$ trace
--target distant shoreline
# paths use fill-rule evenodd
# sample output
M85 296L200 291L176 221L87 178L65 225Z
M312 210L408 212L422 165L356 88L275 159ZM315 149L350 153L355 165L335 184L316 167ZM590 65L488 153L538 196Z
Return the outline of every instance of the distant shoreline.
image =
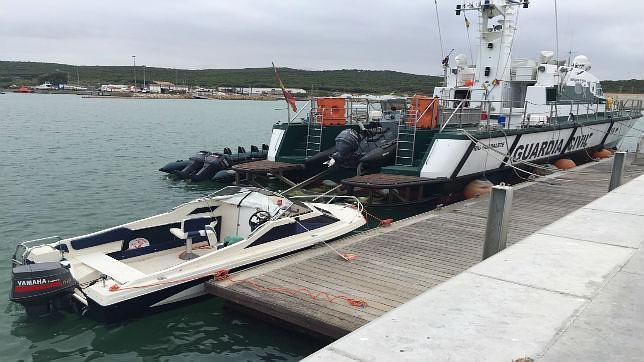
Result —
M40 94L59 95L63 94L70 95L77 95L83 98L102 99L176 99L191 99L214 100L245 100L268 101L273 101L281 99L280 97L272 95L247 95L235 94L213 95L195 97L191 94L169 94L147 93L138 93L134 94L122 93L117 93L110 95L100 95L99 92L93 91L76 91L54 90L36 90L32 93L24 93L27 94ZM6 89L0 89L0 92L9 93L16 93L14 89L4 88Z

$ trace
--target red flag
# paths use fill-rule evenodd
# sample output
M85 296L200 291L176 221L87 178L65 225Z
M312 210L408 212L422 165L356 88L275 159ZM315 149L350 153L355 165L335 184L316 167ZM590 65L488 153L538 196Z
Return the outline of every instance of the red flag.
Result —
M272 63L276 77L276 78L283 93L283 96L294 112L297 112L297 108L295 98L285 87L282 81L278 71L274 64L275 63Z

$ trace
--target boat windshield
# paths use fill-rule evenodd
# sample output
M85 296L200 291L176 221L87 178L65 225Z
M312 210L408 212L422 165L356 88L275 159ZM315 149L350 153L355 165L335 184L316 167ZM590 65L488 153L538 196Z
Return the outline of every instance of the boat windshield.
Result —
M287 199L283 196L261 188L247 187L230 186L216 192L211 195L223 202L241 207L245 207L264 210L270 213L273 218L291 217L311 212L311 209L301 202Z
M282 208L284 210L280 216L281 217L291 217L301 215L306 213L311 212L311 209L300 201L295 201L289 200L287 201L291 204L285 210L283 206Z
M277 194L268 190L255 187L230 186L227 186L209 195L209 196L213 197L222 196L233 195L250 191L256 192L268 196L276 196Z

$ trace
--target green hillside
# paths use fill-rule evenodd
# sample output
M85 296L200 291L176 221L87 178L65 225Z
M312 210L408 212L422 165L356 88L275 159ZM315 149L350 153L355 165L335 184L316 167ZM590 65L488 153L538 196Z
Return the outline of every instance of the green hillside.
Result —
M418 75L392 71L343 70L309 71L286 68L281 68L280 73L286 86L292 88L314 89L319 91L334 92L375 93L383 94L392 93L416 93L431 94L434 87L440 84L441 77ZM45 81L76 83L77 73L81 84L94 87L101 84L132 84L134 80L133 66L79 66L51 63L0 61L0 87L6 87L13 84L37 85ZM190 70L149 67L145 67L146 80L161 80L196 86L214 87L218 86L257 87L276 87L276 82L272 68L220 69ZM138 65L136 75L137 83L142 83L144 69Z
M632 79L628 80L617 80L601 81L603 92L608 93L637 93L641 94L644 93L644 80Z
M393 71L343 70L310 71L286 68L281 68L280 72L287 87L309 89L313 87L316 91L324 93L333 92L371 93L386 94L390 93L405 94L419 93L431 94L434 87L441 84L441 77L411 74ZM5 88L12 84L36 85L48 80L53 83L76 83L77 73L82 85L93 87L103 84L134 84L134 72L131 66L76 66L64 64L51 63L0 61L0 88ZM220 69L188 70L167 68L145 67L146 80L160 80L195 86L215 87L220 86L251 87L276 87L276 82L272 68ZM602 81L603 92L644 93L644 80L631 79L629 80L612 80ZM143 67L137 66L136 81L141 84L143 78Z

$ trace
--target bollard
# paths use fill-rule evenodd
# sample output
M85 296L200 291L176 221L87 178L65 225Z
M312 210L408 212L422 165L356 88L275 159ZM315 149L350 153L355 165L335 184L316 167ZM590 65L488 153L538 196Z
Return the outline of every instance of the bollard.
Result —
M636 149L635 156L632 162L633 165L644 166L644 136L642 136L638 144Z
M493 186L490 195L490 199L483 253L483 260L484 260L502 250L506 247L509 219L511 209L513 190L511 186Z
M609 192L618 187L622 184L623 178L623 173L625 160L626 152L616 152L614 156L609 186Z

